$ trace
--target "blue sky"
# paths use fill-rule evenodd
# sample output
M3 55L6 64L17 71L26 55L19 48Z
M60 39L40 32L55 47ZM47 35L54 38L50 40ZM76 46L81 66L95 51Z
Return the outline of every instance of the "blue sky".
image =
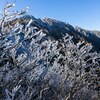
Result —
M37 18L41 18L48 17L59 20L63 21L67 23L69 23L74 26L79 26L86 29L96 30L100 30L100 0L16 0L16 9L19 10L20 10L26 7L27 6L29 6L29 10L28 14L30 14ZM5 1L9 1L10 2L14 0L0 0L0 8L1 10L3 6Z

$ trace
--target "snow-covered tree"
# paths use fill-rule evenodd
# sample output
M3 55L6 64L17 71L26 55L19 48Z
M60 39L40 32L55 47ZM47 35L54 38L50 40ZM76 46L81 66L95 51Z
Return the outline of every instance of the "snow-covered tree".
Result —
M0 95L0 99L15 100L45 100L78 100L83 99L81 100L86 100L87 98L91 98L91 100L96 99L98 99L98 91L95 91L95 89L98 89L98 80L100 61L100 54L94 51L93 51L91 44L87 43L83 40L84 41L79 41L76 43L73 42L73 37L71 36L67 33L64 34L66 35L57 40L50 36L49 37L49 32L44 32L42 28L43 27L39 28L34 25L32 27L32 23L34 23L34 19L30 18L32 19L25 20L23 14L25 14L26 13L28 8L20 12L16 12L12 11L12 8L16 5L14 4L9 4L7 3L4 8L4 12L0 14L2 17L0 21L0 87L1 91ZM92 93L94 93L94 97L93 95Z
M0 27L0 64L1 66L8 62L10 65L15 65L15 62L17 62L13 60L15 60L14 52L15 53L14 51L20 43L21 42L20 39L19 34L22 30L22 26L18 23L20 22L15 23L17 18L20 16L21 16L27 12L28 8L27 8L24 10L20 12L16 11L16 12L11 9L15 6L15 4L11 4L7 3L4 8L4 10L1 14ZM17 33L16 31L19 30L21 31Z

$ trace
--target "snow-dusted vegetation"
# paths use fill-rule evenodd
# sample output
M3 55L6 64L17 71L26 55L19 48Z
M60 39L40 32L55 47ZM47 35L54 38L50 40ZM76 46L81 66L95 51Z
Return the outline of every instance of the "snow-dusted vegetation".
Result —
M70 33L70 31L66 32L62 35L61 36L61 38L56 38L54 37L61 31L55 31L56 29L53 31L57 34L49 34L49 30L44 30L45 25L44 27L40 22L40 25L35 20L35 18L26 16L27 20L26 21L25 16L22 15L27 12L28 8L20 12L13 12L12 9L15 5L13 4L6 4L4 8L4 12L0 14L2 17L0 21L0 100L99 100L99 87L100 55L96 50L94 50L93 46L82 38L76 42L75 42L74 38L76 38L68 33ZM44 23L48 23L48 27L50 30L49 24L52 25L52 22L50 23L51 20L46 19L45 18ZM63 22L59 24L63 25Z

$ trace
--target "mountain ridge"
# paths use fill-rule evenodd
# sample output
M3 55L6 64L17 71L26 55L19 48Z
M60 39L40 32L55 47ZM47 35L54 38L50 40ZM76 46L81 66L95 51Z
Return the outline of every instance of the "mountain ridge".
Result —
M84 40L87 41L87 42L92 44L94 48L97 52L100 52L100 31L94 31L83 29L79 27L75 26L77 27L74 27L68 23L67 23L53 19L49 18L40 19L40 18L37 19L31 15L25 15L25 16L20 18L20 20L24 19L25 20L31 19L33 20L32 25L37 27L38 28L43 28L41 29L47 33L49 32L49 35L53 36L55 39L58 39L65 35L65 33L67 33L72 36L73 36L73 37L75 40L76 42L79 38Z

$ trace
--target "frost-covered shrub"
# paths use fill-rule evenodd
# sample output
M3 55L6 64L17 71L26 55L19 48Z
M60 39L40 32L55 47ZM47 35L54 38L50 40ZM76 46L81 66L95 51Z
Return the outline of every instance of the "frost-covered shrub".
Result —
M12 7L13 8L15 5L16 4L11 4L7 3L4 8L4 11L0 13L1 14L0 25L0 66L2 66L6 64L8 61L9 65L11 65L15 66L15 61L16 63L15 59L15 55L16 51L15 50L20 43L22 42L20 38L21 38L19 35L22 30L22 26L18 23L20 22L15 22L18 17L21 16L26 13L28 9L27 8L24 10L20 12L16 11L17 12L13 11ZM20 30L18 33L17 30Z
M76 100L80 99L85 100L89 98L91 99L89 100L95 100L99 98L98 94L99 83L98 79L99 73L100 60L100 56L97 52L93 52L91 44L85 43L85 41L79 41L76 43L73 42L73 37L65 33L65 36L61 37L61 38L56 40L52 37L48 35L49 33L45 33L42 28L39 28L34 25L32 27L32 22L33 24L34 20L29 18L27 22L25 19L19 18L28 10L25 10L19 13L20 12L11 13L13 14L8 14L8 9L13 7L15 5L13 4L6 4L5 6L5 10L2 18L0 22L1 26L0 37L0 87L1 91L0 95L0 99L15 100L64 100L68 99L72 100ZM23 19L23 25L21 22Z

